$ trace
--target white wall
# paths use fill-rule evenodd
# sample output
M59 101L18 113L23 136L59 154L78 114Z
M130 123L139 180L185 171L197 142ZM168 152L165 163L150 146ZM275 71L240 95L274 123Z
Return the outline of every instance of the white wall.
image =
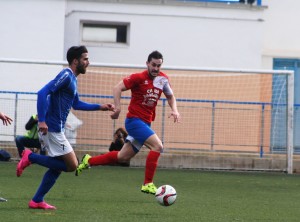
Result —
M246 5L235 6L215 3L181 4L176 1L160 1L165 3L157 3L158 1L143 0L137 1L125 1L128 3L110 3L104 0L82 1L60 0L11 0L9 1L0 1L1 34L0 38L1 58L12 58L28 60L37 60L60 61L65 60L66 50L72 45L81 44L80 37L80 20L99 21L111 21L130 22L130 45L125 47L113 47L88 45L91 62L122 64L144 65L146 58L150 51L157 49L163 53L165 58L165 66L181 66L229 68L244 68L255 69L264 68L271 69L273 57L299 58L300 52L300 44L297 44L300 36L300 15L297 11L300 7L300 1L292 0L263 0L263 4L268 7L253 7ZM62 66L39 66L34 68L30 65L8 64L0 63L0 74L5 77L5 81L0 81L0 90L23 91L35 92L59 72Z
M56 0L43 0L39 1L29 0L25 1L21 0L11 0L9 1L0 1L0 5L1 13L0 12L1 25L0 46L2 58L12 58L28 60L54 60L59 61L63 60L64 32L65 1ZM34 67L29 65L9 64L0 64L0 70L2 78L0 82L0 90L25 91L37 91L40 87L57 73L57 68L52 66L45 69L40 67Z
M198 4L192 8L190 4L157 4L155 3L146 5L142 4L109 3L93 1L88 4L78 1L68 1L67 5L66 28L66 33L73 33L74 35L65 34L66 44L80 44L80 21L99 21L126 22L130 23L130 45L127 47L114 47L90 45L89 49L91 60L96 62L144 65L148 54L152 51L157 49L162 52L165 58L165 66L221 67L236 68L260 68L261 64L261 59L260 55L262 46L262 18L264 9L255 7L250 8L248 5L242 5L210 4L211 6L204 4ZM65 45L65 52L69 46Z
M300 58L300 46L299 42L300 36L300 15L299 11L300 5L300 1L290 0L263 0L264 4L268 5L268 9L264 13L265 21L263 25L263 45L262 54L263 64L262 68L272 68L273 66L272 62L273 58Z

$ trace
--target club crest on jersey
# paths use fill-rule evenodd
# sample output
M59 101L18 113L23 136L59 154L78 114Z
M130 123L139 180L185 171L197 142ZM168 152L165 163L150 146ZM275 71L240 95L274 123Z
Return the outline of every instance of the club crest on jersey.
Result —
M161 76L155 78L153 83L154 87L158 88L162 90L164 86L168 81L165 77L159 77Z
M147 85L148 84L148 80L145 80L144 84Z

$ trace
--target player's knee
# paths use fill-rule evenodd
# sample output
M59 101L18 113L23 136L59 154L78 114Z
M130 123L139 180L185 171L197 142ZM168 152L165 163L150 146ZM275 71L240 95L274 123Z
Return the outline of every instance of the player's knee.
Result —
M77 163L73 163L68 165L67 166L67 172L74 172L75 171L77 167Z
M158 144L151 149L151 150L161 153L163 150L163 146L160 142L160 144Z
M67 172L74 172L76 169L76 167L68 167L67 170Z

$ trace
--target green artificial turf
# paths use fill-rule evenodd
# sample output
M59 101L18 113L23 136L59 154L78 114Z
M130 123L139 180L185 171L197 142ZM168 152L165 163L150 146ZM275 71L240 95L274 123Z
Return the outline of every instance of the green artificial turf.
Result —
M300 221L300 175L287 175L282 173L224 172L214 172L190 170L176 170L158 169L155 178L155 185L170 184L177 190L177 199L174 205L167 207L162 206L157 203L154 196L140 192L144 176L144 169L111 166L95 167L85 171L79 176L75 178L74 173L62 173L54 187L47 195L45 199L48 203L57 207L55 211L28 209L28 203L38 187L46 168L36 165L32 165L26 169L21 177L17 178L15 174L16 162L0 162L0 197L7 198L8 202L0 202L0 221L6 222L11 221L39 221L43 222L52 221L62 222L67 221L100 222L120 222L124 221L133 222L153 221L158 222L183 222L202 221L206 222L215 221L268 221L272 222L281 221Z

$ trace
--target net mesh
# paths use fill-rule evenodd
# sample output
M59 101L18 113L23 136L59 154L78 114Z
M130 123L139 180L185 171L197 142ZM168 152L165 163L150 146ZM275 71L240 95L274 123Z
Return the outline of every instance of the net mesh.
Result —
M278 153L286 156L287 138L287 74L275 74L250 72L246 73L241 72L188 70L165 69L161 70L169 76L172 88L176 96L178 109L181 115L181 123L175 124L169 116L171 112L166 99L163 95L157 106L155 121L152 123L152 127L163 142L165 153L171 153L183 152L191 156L196 152L201 153L205 152L214 153L218 152L255 154L262 155ZM113 138L113 134L116 129L124 126L124 122L127 112L127 108L130 101L130 90L122 92L121 107L122 111L118 120L111 120L109 112L94 111L90 112L70 110L80 122L77 129L67 138L72 141L75 150L84 152L91 151L107 152ZM92 103L113 103L112 88L127 75L143 71L143 68L123 68L99 66L97 67L89 67L87 73L78 77L78 90L81 100ZM15 148L14 137L25 133L25 125L32 114L36 113L36 92L18 92L17 88L14 92L1 91L0 98L2 106L1 111L6 113L14 119L14 124L6 127L0 127L0 145L5 148L10 146ZM220 159L214 164L217 166L224 165ZM40 72L31 78L40 78ZM203 163L197 163L200 167Z
M163 70L169 75L172 87L176 95L178 108L182 118L181 124L175 124L168 118L170 110L164 96L157 107L156 121L151 125L164 143L166 152L175 149L217 150L253 152L270 152L274 151L271 146L278 146L277 141L284 143L286 128L278 125L284 123L286 118L284 111L286 107L286 76L282 76L275 81L272 74L253 73L249 74L241 73L230 73L199 71L187 71ZM122 94L122 113L118 120L112 121L107 113L97 112L93 113L89 112L75 111L76 115L85 123L79 130L78 142L82 144L98 144L107 146L115 129L123 125L131 92L127 91ZM85 76L81 76L79 80L79 91L85 101L104 103L113 101L111 96L113 86L129 74L143 71L139 69L130 69L94 67Z

